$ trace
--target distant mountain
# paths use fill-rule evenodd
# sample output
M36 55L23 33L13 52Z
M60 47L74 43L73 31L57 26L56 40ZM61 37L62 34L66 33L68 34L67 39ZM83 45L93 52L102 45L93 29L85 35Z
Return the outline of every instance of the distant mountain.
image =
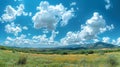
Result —
M88 48L114 48L119 47L119 46L107 43L102 42L98 42L96 43L95 43L89 46Z
M115 45L102 42L96 42L98 43L88 44L84 44L76 45L74 44L72 45L60 46L56 48L65 49L95 49L100 48L98 49L103 48L116 48L120 46Z
M76 45L78 44L64 45L40 45L42 46L38 45L34 46L35 47L26 45L21 47L22 46L9 46L7 47L16 48L31 48L44 49L69 49L73 50L82 49L94 49L107 48L116 48L120 47L120 46L115 45L102 42L96 42L98 43L86 44L82 44ZM2 46L2 45L1 44L1 46Z
M83 47L80 45L72 44L74 45L70 45L60 46L56 48L59 49L70 49L74 50L79 49L85 49L87 48Z

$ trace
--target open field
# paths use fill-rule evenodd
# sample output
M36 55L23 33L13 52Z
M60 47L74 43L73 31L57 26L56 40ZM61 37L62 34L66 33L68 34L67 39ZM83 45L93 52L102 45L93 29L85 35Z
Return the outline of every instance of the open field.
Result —
M0 67L120 67L120 52L113 52L102 54L95 53L93 54L69 54L65 55L53 54L35 54L29 53L15 52L7 50L0 50ZM26 63L22 63L18 61L22 58L23 58L22 61L22 62L26 61L24 62Z

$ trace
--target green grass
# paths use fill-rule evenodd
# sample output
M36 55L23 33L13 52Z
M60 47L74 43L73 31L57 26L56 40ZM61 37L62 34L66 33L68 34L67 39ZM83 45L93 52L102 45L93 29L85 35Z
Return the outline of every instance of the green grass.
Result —
M107 53L100 55L99 53L89 54L88 55L82 54L69 54L65 55L53 54L38 54L26 53L18 52L14 52L7 50L0 50L0 67L120 67L120 52L115 52ZM23 64L20 63L19 65L18 62L21 58L21 56L24 60L25 58L25 63ZM22 61L24 61L23 59Z
M112 52L120 52L120 48L108 48L94 49L62 49L48 48L44 49L36 48L24 48L10 47L4 46L0 46L0 49L3 50L9 50L13 52L13 53L18 52L30 53L39 54L59 54L63 55L70 54L87 54L85 55L90 54L98 53L101 54Z

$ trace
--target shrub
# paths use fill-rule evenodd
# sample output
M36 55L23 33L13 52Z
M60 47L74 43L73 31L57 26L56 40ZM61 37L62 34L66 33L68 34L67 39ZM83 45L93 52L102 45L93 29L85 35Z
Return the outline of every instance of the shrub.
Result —
M79 52L81 53L79 54L85 54L87 53L83 50Z
M15 53L17 51L14 49L13 48L12 53Z
M87 63L88 63L86 59L84 58L83 57L80 61L80 65L83 67L86 67Z
M88 55L88 52L86 52L85 55Z
M6 67L6 66L4 62L0 62L0 67Z
M99 55L104 55L106 53L103 51L99 51Z
M3 50L7 50L7 47L1 46L0 45L0 49Z
M118 64L117 58L113 55L109 55L111 56L108 56L107 60L107 64L109 64L109 67L116 67Z
M89 49L88 54L93 54L95 52L91 50L90 51Z
M60 53L63 55L67 55L69 53L65 52Z
M26 64L27 62L27 56L20 56L18 60L17 64L22 65Z

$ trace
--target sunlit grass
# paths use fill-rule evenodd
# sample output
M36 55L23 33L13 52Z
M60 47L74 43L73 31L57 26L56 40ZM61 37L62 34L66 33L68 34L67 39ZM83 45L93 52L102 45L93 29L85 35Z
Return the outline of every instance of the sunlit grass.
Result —
M27 53L17 52L13 53L12 51L4 50L0 50L0 67L38 67L36 66L41 67L46 67L44 66L51 67L106 67L110 65L108 63L110 62L107 62L108 57L112 55L117 58L116 62L120 63L120 53L118 52L106 53L103 55L97 54L99 53L84 55L86 54L70 54L66 55L50 54L35 54ZM27 60L25 64L24 65L16 64L17 63L19 59L22 55L27 56ZM118 66L119 67L120 67L119 63Z

